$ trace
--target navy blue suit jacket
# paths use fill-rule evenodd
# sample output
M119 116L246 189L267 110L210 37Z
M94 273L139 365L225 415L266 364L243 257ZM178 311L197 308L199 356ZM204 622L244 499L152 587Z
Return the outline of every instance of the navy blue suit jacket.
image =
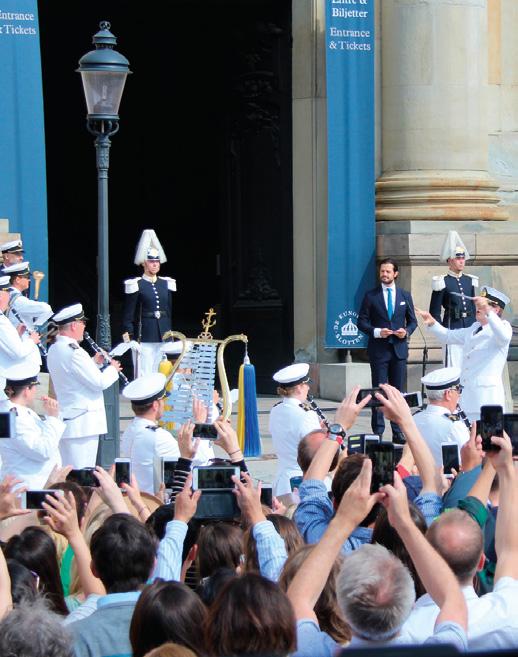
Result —
M359 314L358 323L359 329L369 336L368 351L370 359L383 355L393 344L395 354L398 359L406 359L408 355L408 344L407 339L413 332L417 326L417 321L415 315L413 301L410 293L396 286L396 297L394 305L394 312L391 320L389 320L381 284L376 288L369 291L365 294ZM406 328L407 337L401 339L393 335L387 338L374 338L374 328L387 328L395 331L400 328Z

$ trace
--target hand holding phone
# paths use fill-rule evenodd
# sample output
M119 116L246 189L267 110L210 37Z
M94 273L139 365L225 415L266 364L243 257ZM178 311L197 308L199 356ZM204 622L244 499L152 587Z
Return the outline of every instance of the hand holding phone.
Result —
M477 425L482 441L482 449L486 452L499 451L500 447L491 442L491 436L497 436L502 437L504 428L503 409L501 406L493 405L486 405L481 407L480 412L480 420Z
M24 509L41 510L45 507L41 506L46 500L46 495L52 495L56 497L64 497L64 491L60 489L51 489L43 490L29 490L21 493L21 508Z
M459 447L457 443L441 443L443 469L444 475L451 480L454 476L452 469L458 473L460 469L460 458Z
M383 486L387 484L393 485L394 481L394 447L392 443L385 443L381 442L377 444L373 443L367 445L366 455L372 460L372 469L371 492L377 492Z
M371 395L371 398L368 402L365 407L368 408L376 408L381 406L381 402L375 397L375 393L379 393L384 394L380 387L375 387L377 388L361 389L359 391L356 400L357 404L361 402L363 399L369 395Z

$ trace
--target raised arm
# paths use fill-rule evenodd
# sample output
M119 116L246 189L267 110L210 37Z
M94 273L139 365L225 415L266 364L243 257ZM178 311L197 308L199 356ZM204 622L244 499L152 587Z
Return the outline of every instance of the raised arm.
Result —
M467 625L467 609L464 597L455 576L444 560L431 545L412 520L409 511L406 489L399 475L395 472L394 481L394 486L387 485L381 489L386 496L383 503L386 507L390 524L396 529L413 561L420 579L433 600L441 609L436 621L436 627L444 622L456 623L466 631Z
M339 553L344 542L354 530L370 512L375 503L379 502L383 497L382 493L370 494L372 467L371 459L365 459L360 473L344 495L337 510L336 514L322 538L302 565L289 586L287 593L294 609L297 620L304 619L316 619L314 607L324 587L332 567Z
M497 562L495 576L495 584L501 577L511 577L518 580L518 484L512 458L512 446L509 438L505 433L504 437L492 437L492 442L501 448L496 452L490 451L487 455L496 471L499 477L500 499L496 523L495 544L497 556Z

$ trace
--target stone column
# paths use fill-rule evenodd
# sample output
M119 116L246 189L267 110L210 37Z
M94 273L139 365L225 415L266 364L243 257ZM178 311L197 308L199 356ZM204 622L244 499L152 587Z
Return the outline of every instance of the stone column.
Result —
M488 85L487 0L384 0L381 4L382 44L382 174L377 183L377 221L408 220L506 220L509 215L505 208L499 207L498 184L488 173L488 116L487 107Z

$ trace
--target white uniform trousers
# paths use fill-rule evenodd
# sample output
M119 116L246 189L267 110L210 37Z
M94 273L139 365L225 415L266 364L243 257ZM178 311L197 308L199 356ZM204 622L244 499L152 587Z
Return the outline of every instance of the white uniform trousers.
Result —
M138 359L138 365L136 366L138 378L139 377L158 372L158 367L163 355L160 349L162 343L145 343L140 343L141 350L140 354L133 352L133 363L135 368L136 363L136 359Z
M81 469L87 467L94 467L96 464L97 453L98 449L99 435L95 435L85 437L64 439L60 441L59 445L63 466L72 465L74 469Z

